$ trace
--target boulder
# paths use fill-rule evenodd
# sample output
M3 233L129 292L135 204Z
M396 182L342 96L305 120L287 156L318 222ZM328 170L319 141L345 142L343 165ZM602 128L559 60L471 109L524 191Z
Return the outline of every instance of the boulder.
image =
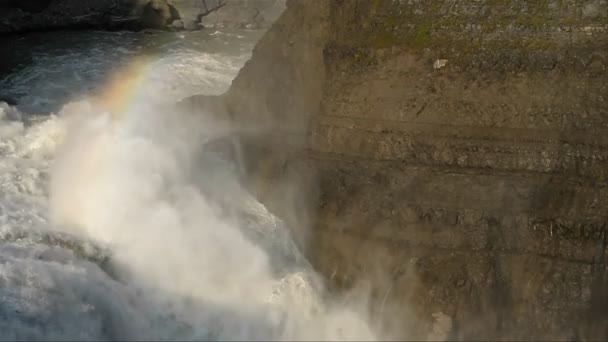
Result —
M185 27L184 22L182 20L178 19L177 20L173 20L172 24L171 22L171 27L176 30L183 30Z
M150 0L147 4L143 6L140 17L140 20L144 28L148 28L161 29L167 27L173 20L179 18L174 18L174 12L168 3L164 0Z

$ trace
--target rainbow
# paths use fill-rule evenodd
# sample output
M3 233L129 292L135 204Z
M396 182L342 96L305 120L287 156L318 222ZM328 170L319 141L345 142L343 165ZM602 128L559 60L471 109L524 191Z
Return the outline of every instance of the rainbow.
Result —
M100 108L112 114L115 119L119 119L126 113L128 109L134 102L143 87L147 75L151 68L151 57L140 56L133 59L126 65L113 74L111 76L107 85L95 99L95 104Z

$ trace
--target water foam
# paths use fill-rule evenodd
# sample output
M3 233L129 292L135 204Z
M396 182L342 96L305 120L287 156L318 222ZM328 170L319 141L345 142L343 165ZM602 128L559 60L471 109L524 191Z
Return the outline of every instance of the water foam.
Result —
M328 301L321 283L293 243L283 223L241 187L229 161L216 153L205 149L207 143L222 136L222 126L198 116L177 113L167 106L142 104L132 107L119 123L86 101L66 106L60 115L30 126L11 108L3 106L0 127L0 150L2 154L2 179L0 267L0 300L5 304L0 311L0 330L7 339L208 339L234 340L250 339L370 339L374 337L362 314L352 308ZM47 191L49 173L52 173L50 200ZM46 215L49 202L51 216Z
M241 186L239 163L209 147L224 139L233 149L239 145L230 141L230 128L208 118L202 112L195 115L176 112L169 103L194 93L218 94L225 90L241 65L249 57L248 43L235 46L240 50L226 54L224 41L190 39L180 43L168 39L153 63L152 71L134 104L118 119L84 97L99 86L100 75L108 70L107 64L129 57L141 47L135 38L128 35L101 34L99 43L81 47L70 39L61 49L35 48L35 62L2 82L19 95L25 109L45 108L44 102L61 103L67 98L73 99L56 115L40 117L26 115L0 102L0 340L261 340L276 339L303 340L374 339L365 314L365 302L343 303L330 296L302 254L298 251L284 223Z

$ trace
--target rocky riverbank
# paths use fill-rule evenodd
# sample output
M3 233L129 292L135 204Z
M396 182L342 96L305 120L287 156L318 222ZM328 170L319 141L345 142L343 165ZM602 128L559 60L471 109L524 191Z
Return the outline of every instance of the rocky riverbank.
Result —
M3 0L0 4L0 34L6 34L33 31L45 31L59 29L141 30L146 28L176 30L191 30L209 27L250 28L254 29L267 28L275 21L285 8L285 0L29 0L25 1Z
M288 9L262 40L226 95L214 103L214 109L247 126L253 123L266 128L263 134L243 136L252 186L271 208L287 217L303 213L304 204L310 204L315 215L313 234L304 236L315 264L339 289L366 282L372 283L376 315L383 318L387 330L402 338L501 339L608 339L608 271L606 258L608 207L608 142L605 138L608 127L608 3L604 0L548 1L446 1L288 0ZM197 108L210 100L196 97L186 103ZM294 192L306 195L306 202L292 202Z

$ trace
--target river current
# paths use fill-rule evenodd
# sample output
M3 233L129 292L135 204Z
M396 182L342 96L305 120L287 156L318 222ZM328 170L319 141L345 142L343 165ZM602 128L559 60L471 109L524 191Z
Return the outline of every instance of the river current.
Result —
M365 303L337 301L324 290L323 284L295 245L286 226L239 184L239 163L205 146L229 129L202 115L178 112L172 104L194 94L220 94L226 91L262 33L257 31L204 31L184 33L156 32L139 33L57 32L2 39L4 65L0 79L0 114L0 340L300 340L375 339L365 314ZM127 80L121 78L124 74L135 74Z

